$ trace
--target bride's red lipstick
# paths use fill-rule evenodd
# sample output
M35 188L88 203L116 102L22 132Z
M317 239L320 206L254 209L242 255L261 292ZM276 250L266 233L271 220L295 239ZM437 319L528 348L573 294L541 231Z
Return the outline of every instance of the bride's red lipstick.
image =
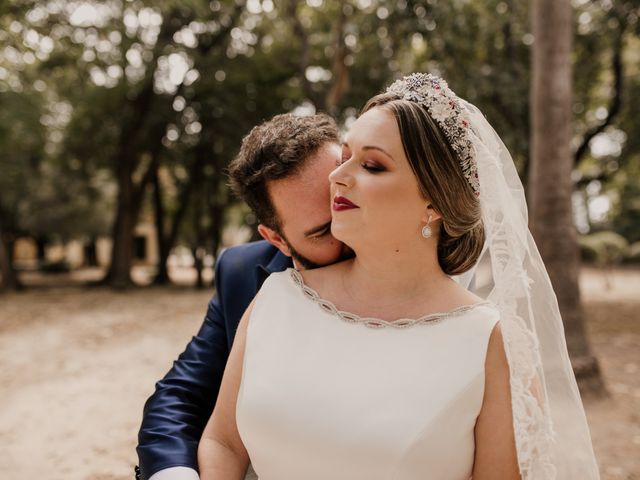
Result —
M352 202L346 198L341 196L335 196L333 202L333 211L342 211L356 208L360 208Z

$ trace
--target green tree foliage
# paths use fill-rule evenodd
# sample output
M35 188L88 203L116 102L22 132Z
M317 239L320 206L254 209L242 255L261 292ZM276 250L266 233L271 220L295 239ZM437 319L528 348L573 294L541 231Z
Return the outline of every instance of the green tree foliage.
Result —
M215 255L228 205L232 203L223 175L226 167L249 128L281 111L327 111L347 127L364 103L398 76L418 69L443 74L455 91L479 106L502 136L524 177L528 167L530 47L529 3L510 0L400 0L392 2L377 0L279 0L168 0L45 1L11 0L0 4L0 202L3 228L47 238L93 237L106 232L115 240L108 283L124 286L130 283L132 231L142 209L154 210L162 252L157 281L167 281L164 259L178 242L196 243ZM575 96L574 109L577 188L584 190L596 179L612 200L611 223L631 231L635 193L632 181L640 152L638 119L638 0L575 2ZM201 219L205 234L197 233L194 215ZM602 153L601 143L618 146ZM623 233L631 241L635 233Z
M17 212L23 210L28 202L28 196L35 188L43 159L46 139L46 132L39 120L43 110L42 97L36 92L26 92L2 91L0 95L0 144L4 146L0 151L0 215L4 234L18 234L25 229L24 224Z

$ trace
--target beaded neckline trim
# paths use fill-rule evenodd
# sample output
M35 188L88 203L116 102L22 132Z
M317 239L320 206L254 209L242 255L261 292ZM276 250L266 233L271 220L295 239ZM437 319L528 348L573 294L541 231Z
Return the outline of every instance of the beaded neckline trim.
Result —
M465 305L454 309L448 312L429 314L416 319L401 319L393 321L388 321L370 317L362 317L353 313L339 310L333 303L323 298L312 288L306 285L301 274L293 268L289 268L290 276L294 282L302 291L305 296L319 305L322 310L339 318L349 323L363 324L369 328L382 328L389 327L399 329L405 328L421 324L433 324L438 323L448 318L458 316L481 306L489 305L491 302L485 301L470 305Z

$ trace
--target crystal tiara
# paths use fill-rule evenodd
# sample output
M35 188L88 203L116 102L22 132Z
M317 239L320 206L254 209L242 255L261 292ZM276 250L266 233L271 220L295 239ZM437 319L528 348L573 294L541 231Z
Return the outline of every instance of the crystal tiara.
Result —
M397 94L403 99L417 103L425 107L431 117L439 126L457 155L462 172L477 197L480 193L479 182L475 157L469 134L470 126L466 108L461 105L460 100L444 80L431 74L419 73L414 73L394 82L388 87L387 92Z

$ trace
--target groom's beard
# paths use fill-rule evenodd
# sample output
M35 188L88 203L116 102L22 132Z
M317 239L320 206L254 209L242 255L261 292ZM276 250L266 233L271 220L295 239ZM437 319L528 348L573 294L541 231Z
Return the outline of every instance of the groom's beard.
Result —
M292 257L299 265L305 269L312 269L319 268L325 266L314 262L298 252L287 240L286 242L288 247L290 251Z
M311 269L320 268L326 266L314 262L298 252L286 239L285 240L290 251L292 257L299 265L305 269ZM341 255L335 262L336 263L340 262L347 259L355 256L353 250L345 246Z

